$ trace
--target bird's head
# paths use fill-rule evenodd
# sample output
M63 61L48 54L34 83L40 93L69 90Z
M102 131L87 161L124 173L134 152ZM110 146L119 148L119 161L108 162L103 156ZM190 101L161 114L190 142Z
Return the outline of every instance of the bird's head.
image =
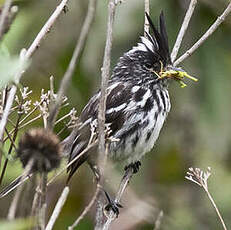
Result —
M174 67L171 60L169 51L168 38L166 29L165 20L163 12L161 12L159 19L159 29L155 27L151 19L146 12L146 16L149 22L150 28L150 33L145 33L146 36L141 36L141 42L136 45L122 57L114 70L114 75L122 76L126 78L131 76L134 77L143 78L147 76L151 77L155 79L173 79L179 82L182 88L187 85L182 81L185 77L195 81L198 79L190 76L187 72L180 68Z

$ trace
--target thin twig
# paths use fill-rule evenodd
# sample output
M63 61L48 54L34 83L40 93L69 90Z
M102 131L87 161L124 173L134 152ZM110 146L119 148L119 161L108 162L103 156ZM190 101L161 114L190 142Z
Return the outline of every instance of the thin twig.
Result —
M37 215L38 221L38 226L39 230L45 230L46 218L46 211L47 203L46 205L47 185L47 172L43 172L41 173L40 174L40 184L39 191L40 189L39 198L39 202L37 207L38 211L38 217ZM47 122L48 124L46 112L42 114L44 125L44 129L48 129Z
M55 10L52 14L48 20L42 28L29 48L26 53L26 58L30 58L33 54L38 48L41 42L46 35L46 34L50 32L50 30L54 24L57 19L63 11L63 10L66 6L69 0L62 0L60 4L57 6Z
M8 121L10 125L11 124L13 127L14 129L16 126L12 120L8 117Z
M129 183L130 180L133 175L133 170L132 168L128 168L128 170L126 170L125 174L121 181L118 192L117 193L115 200L115 203L120 203L122 196L126 188ZM102 229L104 230L108 230L110 226L110 225L115 218L116 218L116 214L111 210L107 216L107 220L104 225Z
M38 212L37 208L39 200L39 195L40 191L39 190L39 186L37 186L36 189L33 200L32 204L31 213L31 217L32 217L34 218L37 214L37 210ZM38 178L36 177L35 180L36 178L36 184L37 182ZM34 175L36 176L38 175Z
M5 109L8 93L8 88L6 85L1 95L2 96L1 101L2 99L2 108L3 110ZM0 151L1 149L0 154L0 167L2 163L3 146L4 148L3 136L0 140Z
M14 144L17 137L19 122L22 116L21 112L20 114L19 112L15 127L13 136L12 141L9 148L7 155L8 156L10 155L13 149ZM3 167L1 172L0 181L0 185L1 185L5 174L9 159L10 158L6 158L4 162ZM23 99L21 103L22 105L23 101Z
M184 60L188 57L192 55L192 53L200 47L208 38L219 26L225 19L227 15L228 16L231 11L231 1L224 11L209 28L203 36L188 50L180 57L174 62L174 66L176 66L178 65Z
M8 98L6 104L4 111L1 118L0 125L0 140L2 140L5 128L7 122L8 116L10 112L14 99L17 89L17 86L16 85L12 85L11 89L10 90Z
M146 33L149 33L149 23L147 18L144 13L145 20L144 21L144 35L146 38ZM148 14L149 16L150 14L150 4L149 0L144 0L144 12Z
M62 0L48 20L42 28L26 52L24 48L21 52L22 56L21 54L22 67L27 59L29 59L37 49L39 46L42 40L45 36L48 33L58 17L62 12L64 8L69 0ZM8 116L14 100L17 89L16 85L12 85L11 89L9 93L9 96L7 100L6 106L3 113L2 118L0 122L0 140L2 139L5 128L7 121ZM26 69L20 68L20 72L19 70L15 77L15 82L16 84L20 82L21 77L25 70Z
M162 210L161 210L158 215L156 221L155 220L154 230L159 230L160 229L161 221L163 217L164 214Z
M62 208L64 205L68 196L70 190L68 186L66 186L63 190L63 191L57 202L53 212L46 227L46 230L52 230L55 223L62 209Z
M100 173L100 179L99 183L103 188L104 178L104 170L107 158L106 150L105 145L105 122L106 100L106 96L107 98L106 90L108 86L108 82L110 74L111 54L112 42L113 36L113 28L116 6L118 2L114 0L110 0L108 4L108 13L107 30L106 43L104 52L104 56L102 69L101 86L101 96L99 101L98 122L99 139L98 154L98 165ZM99 203L101 202L97 202L96 214L96 218L95 230L100 229L102 229L102 220L98 218L97 217L102 216L101 211L102 213L102 204ZM103 200L100 197L99 200Z
M97 187L95 192L91 200L87 206L86 206L84 210L81 214L72 225L68 227L68 230L73 230L80 222L86 215L90 210L95 203L98 196L99 192L101 188L100 184L98 183L97 182Z
M227 228L221 214L220 215L219 209L218 209L216 204L211 195L209 191L205 189L206 193L207 193L208 197L212 204L218 216L218 218L219 218L224 230L227 230Z
M72 112L71 110L70 112L63 116L58 120L55 121L55 125L66 119L68 117L69 117Z
M98 121L99 137L99 157L99 166L103 164L101 160L104 158L105 154L105 117L106 103L106 99L107 95L106 94L106 90L108 86L108 82L110 74L111 54L112 42L112 38L114 19L116 6L114 0L110 0L108 6L108 19L107 30L106 43L105 47L103 63L102 70L101 91L101 95L99 103Z
M27 122L18 127L18 129L22 129L23 127L27 126L37 120L43 116L40 114L39 115L35 117Z
M56 100L51 110L49 117L49 124L53 124L54 123L59 110L60 106L62 102L62 98L65 93L67 89L72 76L74 72L77 61L83 49L88 35L90 30L91 25L94 19L95 15L96 6L97 0L89 0L87 15L86 15L84 23L82 27L80 35L74 51L71 60L67 69L62 79Z
M0 192L0 198L1 198L7 195L12 191L16 189L16 188L22 184L27 180L33 176L33 173L29 174L23 179L22 180L21 175L14 180L1 191Z
M174 62L176 58L180 47L184 36L187 29L193 13L196 5L197 4L197 0L191 0L190 4L189 5L188 9L185 16L181 27L179 32L175 43L171 54L171 61Z
M46 204L47 180L47 174L46 172L42 172L40 176L41 183L40 184L40 198L38 208L39 208L38 213L38 225L40 230L45 230L46 211L47 204Z
M0 16L0 41L2 37L4 32L4 25L10 9L11 3L12 5L12 0L6 0L4 5L3 8L2 12Z
M45 100L41 100L27 115L19 122L20 125L29 117L33 114L44 101Z
M16 152L17 149L15 145L15 143L12 138L8 130L7 129L6 127L5 132L7 136L10 141L10 142L13 146ZM7 157L8 157L8 156L7 155Z
M25 127L26 126L27 126L40 118L41 118L42 115L40 113L39 115L33 118L27 122L19 126L18 129L19 130ZM3 139L2 143L3 141L3 143L9 139L10 139L10 135L12 135L12 132L13 134L15 129L14 129L12 130L8 133L8 135ZM18 123L20 124L22 120Z
M20 186L16 191L16 192L10 206L7 218L9 219L7 220L11 220L15 219L15 215L17 210L18 202L21 194L23 190L23 186ZM20 181L23 181L28 175L31 170L32 166L33 166L34 160L32 159L28 162L27 166L26 166L21 178Z

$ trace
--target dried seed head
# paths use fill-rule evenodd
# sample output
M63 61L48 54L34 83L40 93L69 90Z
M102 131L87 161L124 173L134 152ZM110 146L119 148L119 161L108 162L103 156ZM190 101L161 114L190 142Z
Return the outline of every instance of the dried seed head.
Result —
M34 173L35 171L42 172L48 172L59 166L61 157L61 151L62 151L59 139L52 131L40 128L36 128L28 131L24 133L19 142L18 155L24 167L27 165L30 159L33 159L33 163L32 170Z

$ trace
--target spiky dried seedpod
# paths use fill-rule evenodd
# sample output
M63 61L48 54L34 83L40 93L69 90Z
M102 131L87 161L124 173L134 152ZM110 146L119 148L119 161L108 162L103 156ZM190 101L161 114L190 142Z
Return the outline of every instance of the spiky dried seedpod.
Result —
M48 172L59 166L61 158L61 154L62 150L59 139L52 131L46 129L38 128L34 128L24 133L20 140L18 149L17 154L21 161L24 167L27 165L30 159L34 159L33 160L32 172Z

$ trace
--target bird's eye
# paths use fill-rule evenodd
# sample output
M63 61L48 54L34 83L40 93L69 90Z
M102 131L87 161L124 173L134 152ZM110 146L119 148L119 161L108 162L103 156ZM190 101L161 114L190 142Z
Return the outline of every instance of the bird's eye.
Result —
M145 62L145 66L149 69L153 66L151 64L147 62L146 64Z

